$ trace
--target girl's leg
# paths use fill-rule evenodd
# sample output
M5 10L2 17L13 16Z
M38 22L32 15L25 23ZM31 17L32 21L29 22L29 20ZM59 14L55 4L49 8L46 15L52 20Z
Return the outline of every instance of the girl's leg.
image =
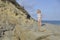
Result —
M38 31L45 32L46 31L45 28L41 28L42 24L41 19L39 19L38 22Z
M41 22L39 18L38 20L38 30L40 30L41 26Z

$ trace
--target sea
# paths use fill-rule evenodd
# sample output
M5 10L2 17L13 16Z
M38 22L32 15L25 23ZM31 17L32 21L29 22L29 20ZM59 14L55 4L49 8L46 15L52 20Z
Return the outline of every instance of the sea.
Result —
M60 21L42 21L42 23L48 23L58 25L60 25Z

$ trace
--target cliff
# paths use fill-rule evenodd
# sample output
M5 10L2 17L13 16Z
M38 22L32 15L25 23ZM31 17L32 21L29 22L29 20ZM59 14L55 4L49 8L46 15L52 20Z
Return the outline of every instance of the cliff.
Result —
M1 39L4 38L2 39L5 40L9 39L7 40L11 39L12 40L11 38L12 36L11 35L15 35L14 31L15 31L15 27L18 27L15 25L18 25L23 28L20 29L24 28L28 28L27 27L33 26L34 22L35 24L36 22L28 13L24 8L25 7L20 6L16 1L17 0L0 0L0 35ZM10 37L7 37L8 35ZM6 39L4 39L5 38L6 36ZM17 31L18 31L18 30L17 29ZM20 32L20 31L19 30L19 32ZM11 32L11 33L10 34L10 32ZM14 33L14 34L13 34L13 33Z

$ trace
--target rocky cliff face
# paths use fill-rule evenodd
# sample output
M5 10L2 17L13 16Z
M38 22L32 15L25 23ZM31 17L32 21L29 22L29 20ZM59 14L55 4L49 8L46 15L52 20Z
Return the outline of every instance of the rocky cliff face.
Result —
M0 0L0 40L16 40L20 40L20 36L19 38L20 35L17 35L20 33L17 33L16 37L15 35L16 33L14 32L21 32L19 31L18 31L20 28L16 30L15 27L17 27L19 24L19 27L22 27L21 30L23 27L26 28L32 26L33 26L34 22L37 22L33 20L35 19L31 18L31 17L25 9L16 2L16 0ZM13 38L13 36L14 36L14 37ZM2 38L3 38L4 39L2 39Z

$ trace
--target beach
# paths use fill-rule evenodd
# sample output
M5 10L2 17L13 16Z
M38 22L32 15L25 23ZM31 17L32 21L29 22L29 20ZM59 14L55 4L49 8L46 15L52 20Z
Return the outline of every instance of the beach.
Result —
M0 40L60 40L60 25L56 25L48 23L43 23L41 27L40 28L40 32L38 29L38 22L30 16L26 10L23 8L25 7L23 7L16 2L16 0L0 0Z
M26 40L24 39L29 40L60 40L60 31L59 33L60 29L60 26L55 25L51 24L45 23L46 24L41 27L41 31L38 31L38 26L37 28L36 24L32 27L20 28L23 30L20 37L21 37L22 40ZM17 30L19 27L16 28L16 29ZM20 30L20 29L19 28L19 30Z

